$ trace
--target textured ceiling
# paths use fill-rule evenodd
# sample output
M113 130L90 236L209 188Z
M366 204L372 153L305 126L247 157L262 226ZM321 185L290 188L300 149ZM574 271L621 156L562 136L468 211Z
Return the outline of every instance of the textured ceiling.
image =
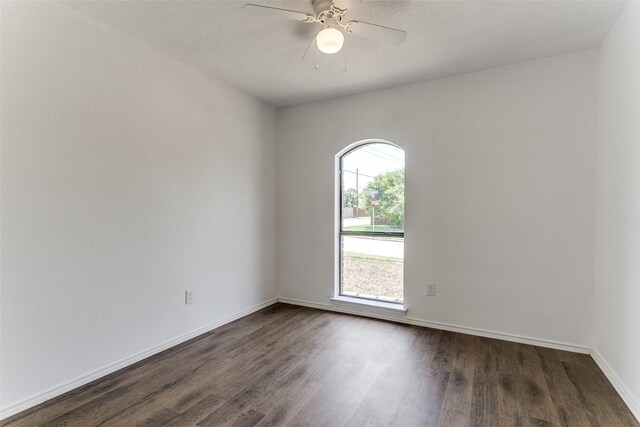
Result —
M325 99L451 75L599 46L627 3L608 1L468 1L404 1L336 0L336 6L348 8L347 18L403 29L409 32L406 41L400 46L388 46L353 36L346 36L344 53L320 57L320 70L300 60L320 25L248 15L242 12L241 6L248 2L312 13L311 2L302 0L232 0L224 1L74 1L65 4L144 43L246 91L276 106L283 106ZM342 72L341 67L345 59L348 71Z

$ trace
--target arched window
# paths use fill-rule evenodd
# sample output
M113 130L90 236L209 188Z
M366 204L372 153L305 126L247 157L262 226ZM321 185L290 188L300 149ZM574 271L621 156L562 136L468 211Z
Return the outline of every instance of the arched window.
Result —
M339 207L338 246L338 292L340 296L354 297L389 302L403 303L404 227L404 186L405 182L404 151L395 145L385 141L367 141L347 148L344 152L338 155L338 162L340 178L337 201Z

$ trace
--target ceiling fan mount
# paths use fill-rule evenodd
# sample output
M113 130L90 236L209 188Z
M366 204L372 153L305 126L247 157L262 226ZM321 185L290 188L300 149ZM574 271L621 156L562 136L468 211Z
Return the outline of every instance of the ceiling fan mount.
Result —
M312 0L313 9L316 16L317 21L324 25L332 21L339 26L347 9L341 9L335 6L335 4L330 0Z
M333 1L331 0L311 0L311 2L315 15L318 16L323 12L325 11L330 10L333 5Z

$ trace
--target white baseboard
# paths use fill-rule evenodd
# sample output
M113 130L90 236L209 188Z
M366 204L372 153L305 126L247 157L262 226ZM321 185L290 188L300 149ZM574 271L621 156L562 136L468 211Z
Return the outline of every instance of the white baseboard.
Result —
M142 351L99 369L39 393L23 400L0 409L0 420L4 419L86 384L151 356L193 338L271 305L277 303L277 298L273 298L257 305L253 306L222 319L155 346Z
M279 297L278 301L284 303L332 311L366 316L386 320L443 330L509 341L543 347L586 354L591 354L591 348L583 346L540 339L500 332L445 323L414 318L407 316L384 315L378 312L374 312L363 309L348 307L341 305L325 304L288 298Z
M599 352L594 348L591 353L591 356L624 401L637 420L640 422L640 404L629 391L625 385Z

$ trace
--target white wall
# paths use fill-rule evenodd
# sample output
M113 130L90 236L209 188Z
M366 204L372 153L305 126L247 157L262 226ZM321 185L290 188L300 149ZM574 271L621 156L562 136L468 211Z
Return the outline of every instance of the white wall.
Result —
M349 143L370 138L381 138L398 144L406 150L406 234L405 298L408 317L580 346L591 347L594 248L596 83L597 49L386 90L278 110L278 296L319 304L328 304L334 288L334 155ZM426 282L437 283L437 297L426 297Z
M220 321L275 297L275 160L274 155L275 109L240 91L177 62L57 3L47 2L21 3L2 2L2 105L1 207L2 246L0 407L8 409L31 397L47 397L40 393L86 375L125 358ZM184 305L184 289L194 289L195 304Z
M599 89L599 120L597 150L596 272L595 303L595 333L594 346L606 370L610 370L619 389L636 415L640 420L640 2L631 2L610 33L602 46L600 54Z

